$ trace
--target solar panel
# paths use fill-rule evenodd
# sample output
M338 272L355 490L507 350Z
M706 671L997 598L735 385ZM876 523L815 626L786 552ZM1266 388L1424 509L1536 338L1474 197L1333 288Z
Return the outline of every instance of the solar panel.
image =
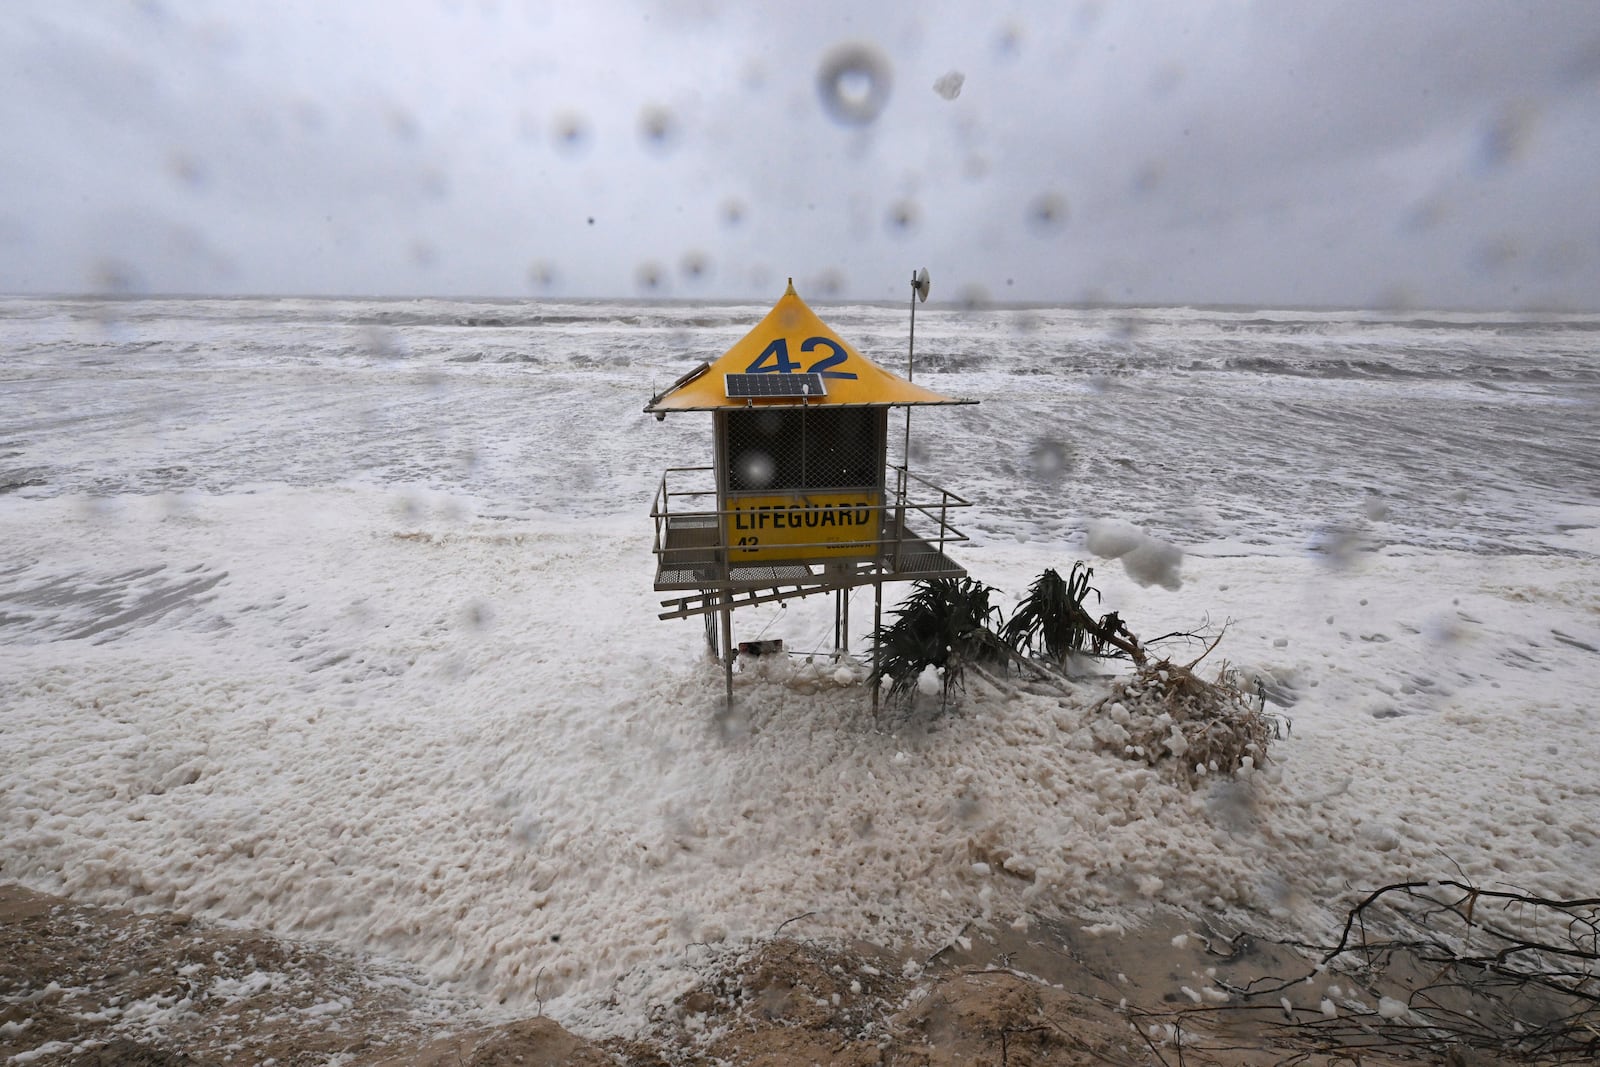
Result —
M725 375L725 395L730 398L802 398L827 396L824 381L820 373L730 373Z

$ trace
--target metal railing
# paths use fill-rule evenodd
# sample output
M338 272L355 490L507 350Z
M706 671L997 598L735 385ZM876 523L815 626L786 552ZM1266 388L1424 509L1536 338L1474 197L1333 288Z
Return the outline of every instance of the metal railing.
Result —
M972 506L971 502L895 464L886 468L886 486L875 537L847 537L798 547L794 558L770 557L749 566L757 567L778 564L815 565L827 563L829 557L805 552L806 547L847 550L839 558L867 558L888 575L913 569L913 558L935 550L935 559L943 559L948 545L968 541L969 537L949 520L951 511ZM658 561L658 576L669 570L703 570L706 582L731 580L731 570L745 566L735 559L731 564L727 521L737 513L735 508L718 508L713 466L667 468L662 476L650 511L654 526L653 551ZM910 528L924 521L929 532L924 534Z
M900 520L897 525L902 534L909 534L904 519L904 513L914 512L928 518L938 531L937 547L940 555L944 554L947 543L968 541L968 536L949 521L949 511L954 508L972 507L971 502L948 490L910 472L906 466L891 466L887 469L896 475L898 488L894 505L900 513ZM937 503L911 500L911 483L940 495Z

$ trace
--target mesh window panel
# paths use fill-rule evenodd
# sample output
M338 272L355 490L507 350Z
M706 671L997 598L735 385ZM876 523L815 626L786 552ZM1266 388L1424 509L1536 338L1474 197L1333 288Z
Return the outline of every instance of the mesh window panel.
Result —
M737 492L776 492L877 487L882 477L880 443L886 416L879 409L859 408L832 409L771 407L730 412L727 418L726 458L730 490Z
M806 434L804 460L805 489L858 488L876 486L881 476L876 434L879 413L873 409L853 408L810 413Z

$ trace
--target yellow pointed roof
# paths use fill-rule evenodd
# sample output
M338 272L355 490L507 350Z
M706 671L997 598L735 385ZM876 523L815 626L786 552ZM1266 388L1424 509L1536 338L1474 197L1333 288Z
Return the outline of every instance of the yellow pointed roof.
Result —
M653 413L741 408L752 404L865 405L871 406L961 404L973 401L955 399L930 391L880 367L835 333L798 297L791 280L783 296L761 322L719 358L692 371L652 400L644 410ZM809 372L821 374L826 396L729 398L726 380L728 374L789 374Z

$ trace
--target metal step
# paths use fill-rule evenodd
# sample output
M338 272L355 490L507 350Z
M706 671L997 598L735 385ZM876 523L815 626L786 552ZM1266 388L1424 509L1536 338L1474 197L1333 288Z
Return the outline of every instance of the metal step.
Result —
M660 619L686 618L721 610L725 597L731 609L752 605L809 596L836 590L840 585L831 583L789 587L773 587L725 592L719 591L705 591L689 596L663 600L662 606L671 609L659 614Z

